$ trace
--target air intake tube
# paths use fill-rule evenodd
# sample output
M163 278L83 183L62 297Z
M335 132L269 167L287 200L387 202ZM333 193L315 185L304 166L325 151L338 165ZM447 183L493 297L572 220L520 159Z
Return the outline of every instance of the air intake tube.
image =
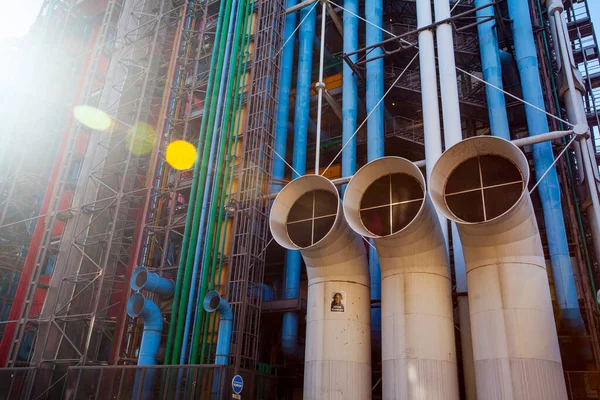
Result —
M447 150L434 166L429 182L431 198L438 211L447 218L457 223L466 262L477 393L478 400L497 399L566 399L567 397L542 244L528 189L529 165L524 155L515 145L501 138L480 136L465 140Z
M143 267L139 267L133 273L130 280L130 285L132 289L138 291L131 296L126 307L128 315L133 318L138 317L142 318L144 322L144 327L139 351L138 362L138 366L151 366L157 364L156 357L160 348L163 326L163 318L159 308L156 303L144 296L139 290L144 290L155 293L163 297L169 297L173 295L175 285L173 281L160 276L155 273L149 272L147 268ZM132 398L149 399L153 397L153 386L156 369L149 368L144 371L138 371L135 378L134 387L132 394ZM143 379L142 387L140 389L139 384L141 379ZM141 396L138 396L141 390Z
M343 204L344 213L351 228L362 236L374 239L381 267L382 315L383 398L403 400L414 399L458 399L458 388L450 275L445 242L438 216L425 190L425 180L419 168L406 159L395 157L384 157L371 162L360 169L354 176L346 188Z
M343 216L338 191L331 181L321 176L307 175L292 181L278 195L273 204L270 215L270 226L274 239L286 249L300 250L307 268L308 284L308 294L304 386L304 399L365 399L371 397L370 289L369 268L363 239L349 228Z

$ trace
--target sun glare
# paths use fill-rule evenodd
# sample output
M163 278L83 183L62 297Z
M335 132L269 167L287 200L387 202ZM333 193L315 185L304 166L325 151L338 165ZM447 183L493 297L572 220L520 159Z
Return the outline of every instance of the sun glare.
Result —
M104 131L108 130L112 125L112 120L110 116L103 111L91 106L85 105L81 105L74 107L73 113L76 120L87 127L95 130Z
M185 170L191 168L194 164L196 157L196 151L195 147L191 144L185 141L181 140L176 140L168 145L166 151L166 160L168 164L172 167L177 170Z

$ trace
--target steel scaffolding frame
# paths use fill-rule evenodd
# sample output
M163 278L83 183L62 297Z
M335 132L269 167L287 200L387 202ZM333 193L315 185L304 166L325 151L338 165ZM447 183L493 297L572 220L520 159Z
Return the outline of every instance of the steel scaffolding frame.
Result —
M22 269L26 259L41 204L41 198L49 185L48 177L59 140L67 122L78 73L83 60L77 56L86 45L86 37L89 33L89 23L82 14L72 8L72 2L66 1L51 2L47 0L42 6L40 14L28 38L22 40L21 52L6 55L20 61L15 73L16 83L14 88L4 88L11 96L5 96L6 101L2 102L2 113L6 135L0 143L0 321L4 321L8 316ZM33 76L38 77L35 90L31 86ZM31 121L31 115L35 116L36 124L29 124L23 121ZM0 325L0 332L4 331L4 325ZM48 125L50 129L39 129ZM52 58L52 63L44 62Z
M188 208L187 203L179 203L180 198L189 198L190 193L192 170L178 171L163 161L166 145L171 141L180 139L192 143L198 149L198 134L200 117L198 108L202 108L202 104L196 104L199 98L204 99L208 77L208 69L200 71L200 64L208 66L213 53L213 44L216 33L217 14L219 1L195 2L186 1L183 6L183 21L188 15L193 21L189 28L180 27L182 34L181 40L174 44L175 59L174 76L181 76L169 82L168 109L160 116L161 138L160 150L149 169L150 173L147 180L148 189L140 218L142 227L136 239L136 249L132 266L143 265L160 274L170 274L174 278L177 274L179 249L183 236ZM161 303L163 314L167 316L167 321L171 310L171 300ZM120 326L124 327L127 317L124 312L120 317ZM117 349L125 350L122 345L123 336L119 335ZM129 354L119 354L115 362L120 358L128 358ZM129 342L128 349L136 348Z
M37 382L35 386L48 388L64 376L66 366L107 361L107 348L115 338L116 320L127 299L132 244L135 237L139 210L148 190L145 185L149 156L144 149L145 141L154 143L148 126L156 126L158 111L155 100L161 97L165 82L161 67L164 63L162 44L166 41L169 28L178 23L180 13L166 0L108 0L106 9L83 87L82 103L94 106L108 113L114 120L109 132L92 131L76 123L69 133L67 152L61 162L59 177L46 221L43 238L17 326L17 330L10 347L8 366L18 365L18 355L26 330L37 328L34 348L30 355L29 365L61 372L50 376L46 386ZM40 316L30 314L39 277L52 251L58 256ZM66 213L60 201L71 189L71 174L78 169L81 164L71 206ZM65 228L61 237L52 236L57 222L65 222ZM109 57L110 65L105 75L99 62L104 56ZM75 150L83 142L89 142L83 158Z
M255 51L251 68L247 102L248 116L243 130L241 162L234 173L239 183L238 189L233 197L236 210L233 217L233 238L229 261L228 280L229 284L227 298L235 316L233 326L232 340L235 371L241 368L254 370L258 359L258 345L262 300L262 293L255 293L252 289L263 281L266 248L269 242L268 223L269 200L265 196L269 190L271 178L271 168L273 155L271 147L274 139L275 117L280 69L279 58L282 42L282 35L284 20L284 7L281 0L263 0L256 2L257 14L257 28L254 38Z

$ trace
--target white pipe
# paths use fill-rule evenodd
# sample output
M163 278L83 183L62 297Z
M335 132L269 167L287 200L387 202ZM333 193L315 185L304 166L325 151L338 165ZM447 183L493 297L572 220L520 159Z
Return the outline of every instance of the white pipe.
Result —
M436 33L441 99L443 119L444 137L445 148L449 148L462 140L462 128L459 101L452 25L447 22L437 26ZM465 386L466 400L475 400L474 361L472 355L471 330L469 319L469 307L467 299L463 296L458 299L458 309L461 338L463 374ZM465 263L462 251L462 247L456 224L451 223L453 254L457 287L457 291L464 293L468 291L465 268ZM436 22L447 20L451 19L451 13L449 0L434 0Z
M439 65L440 85L442 103L444 136L446 149L462 140L462 131L458 92L454 49L453 30L449 22L438 25L436 29L437 49ZM435 17L437 22L447 20L451 18L451 14L449 0L434 0L435 12Z
M425 29L420 32L418 36L420 69L424 139L427 177L429 176L433 166L442 153L441 126L440 128L438 95L435 54L433 32L429 29ZM432 13L430 0L417 0L417 20L418 28L422 28L432 24Z
M351 228L362 236L373 239L378 253L381 269L382 303L382 319L383 399L407 400L411 399L448 400L459 399L450 275L445 241L437 214L425 190L425 179L418 167L406 159L395 157L384 157L363 166L354 176L346 188L343 201L344 213ZM412 189L416 200L405 204L413 207L414 217L398 209L390 214L390 220L404 219L405 223L397 227L398 231L386 236L375 235L366 228L360 211L365 193L374 194L368 190L373 182L391 174L401 174L408 179L407 185L389 186L390 203L400 200Z
M304 399L367 399L371 397L370 278L364 240L349 228L343 216L337 189L329 179L316 175L307 175L290 182L276 197L271 210L269 223L274 239L285 248L300 251L307 267L308 285L307 323L304 383ZM329 204L335 218L330 229L322 239L305 247L297 246L290 237L293 227L287 225L290 212L302 196L314 191L323 191L330 194L334 201L334 207ZM308 215L326 211L327 203L317 203L313 202L312 210L308 209ZM342 295L342 307L334 303L336 292Z
M527 187L529 176L529 165L523 153L513 144L501 138L480 136L465 140L447 150L434 167L429 183L431 198L440 213L457 223L466 261L477 392L478 399L566 399L567 396L543 250L533 208ZM481 190L483 204L487 204L487 220L472 219L468 222L454 215L462 205L462 212L478 208L478 196L470 203L453 202L453 210L449 207L445 191L451 191L449 181L453 172L467 160L490 155L497 156L496 160L508 160L517 171L507 179L512 180L519 173L523 182L520 191L513 191L516 200L504 204L492 214L492 204L510 195L508 187L502 188L503 197ZM497 182L498 176L481 168L479 178L485 183L487 179ZM502 170L507 171L506 162Z
M576 85L576 76L579 72L575 64L565 19L563 15L564 6L561 0L553 0L548 6L548 13L552 23L556 54L556 58L559 69L562 73L567 85L561 92L569 120L572 124L578 124L577 129L586 131L589 129L583 102L584 93L580 89L580 85ZM595 157L595 151L592 141L584 138L575 146L577 159L582 164L577 167L580 175L580 181L587 181L589 201L584 203L584 209L591 229L592 239L597 259L600 260L600 201L598 197L598 168Z

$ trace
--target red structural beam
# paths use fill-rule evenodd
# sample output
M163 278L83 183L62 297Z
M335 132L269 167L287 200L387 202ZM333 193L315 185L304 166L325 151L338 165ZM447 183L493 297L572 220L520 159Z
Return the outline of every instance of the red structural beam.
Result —
M37 219L36 224L22 271L20 277L18 285L8 318L8 321L13 321L6 324L0 345L0 366L5 366L8 358L11 345L14 339L17 321L20 317L26 298L28 285L33 275L37 257L45 229L45 218L42 217ZM52 168L43 201L39 211L39 215L46 215L52 200L53 189L56 184L61 165L62 159L65 152L71 126L73 122L73 114L69 113ZM76 104L80 97L87 70L88 70L93 50L99 31L99 23L93 29L90 37L77 86L73 98Z

